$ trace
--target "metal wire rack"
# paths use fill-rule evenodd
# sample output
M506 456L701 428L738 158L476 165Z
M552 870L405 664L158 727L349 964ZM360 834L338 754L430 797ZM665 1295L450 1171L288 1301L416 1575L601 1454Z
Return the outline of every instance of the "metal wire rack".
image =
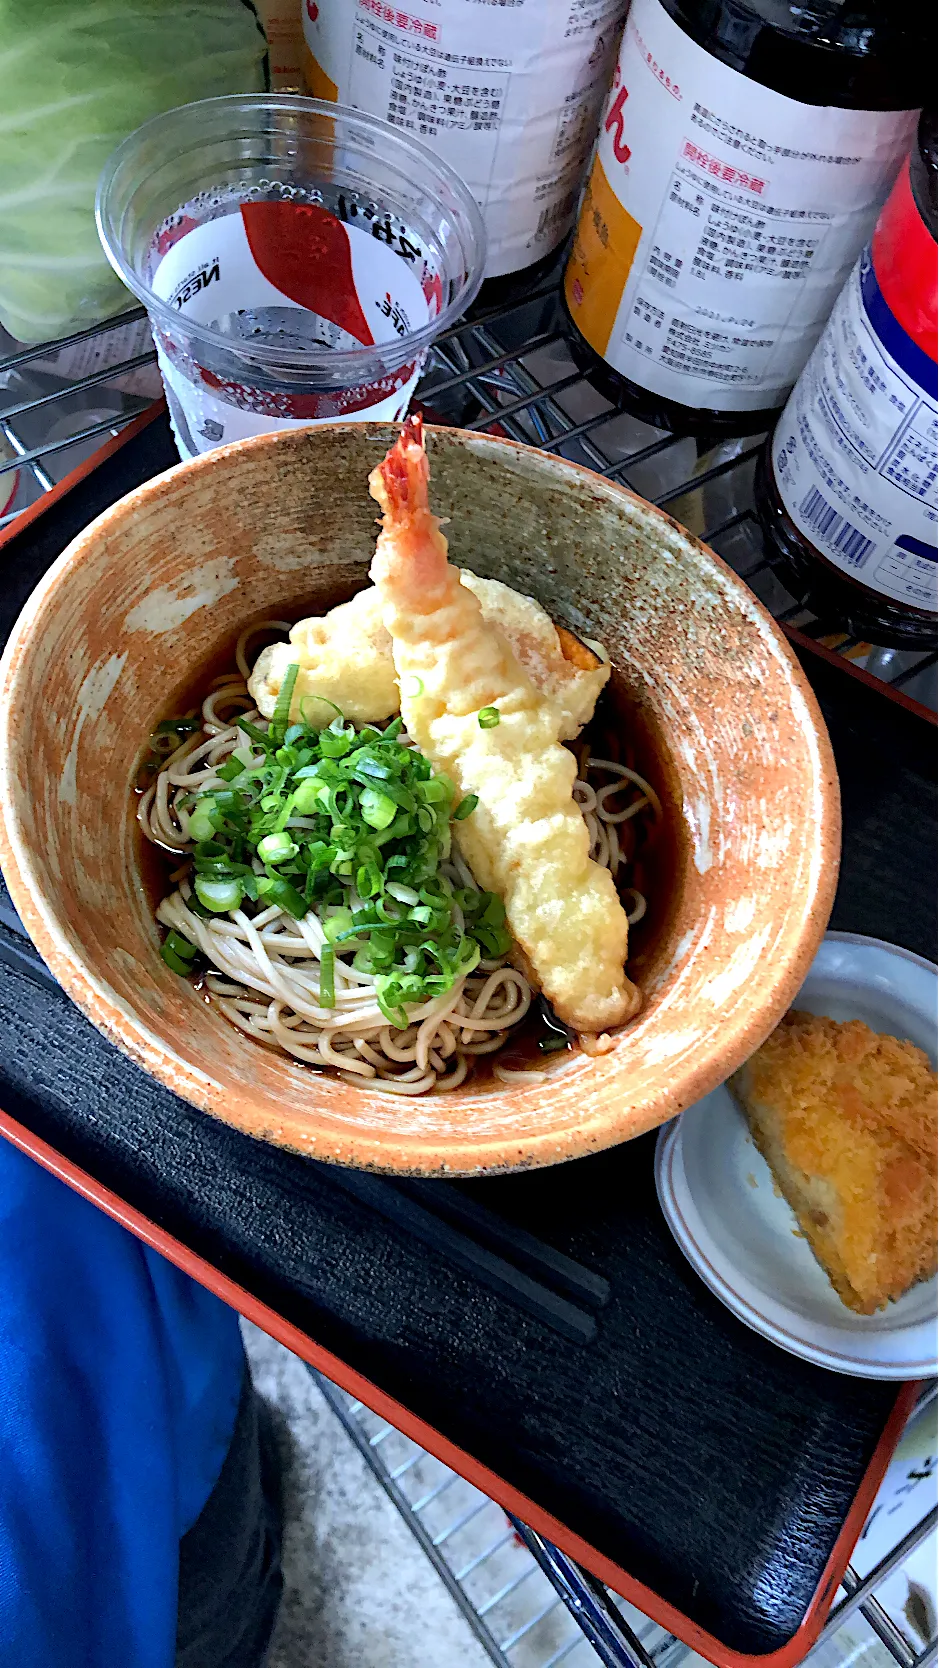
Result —
M574 363L554 275L529 294L461 321L431 349L418 395L428 417L533 443L618 480L660 506L715 548L778 619L925 705L936 707L936 654L883 648L849 637L804 610L783 588L766 558L753 508L751 479L761 437L714 442L666 434L617 409ZM699 1661L691 1650L580 1570L572 1561L409 1440L320 1378L322 1392L417 1537L491 1660L501 1668L674 1668ZM0 528L11 522L156 400L162 392L144 312L139 308L53 343L24 347L0 332ZM894 1462L826 1628L811 1657L818 1668L840 1668L848 1662L930 1668L936 1658L935 1509L925 1511L936 1467L935 1438Z
M327 1402L422 1546L492 1662L502 1668L597 1668L694 1668L702 1660L689 1648L602 1585L549 1542L503 1510L440 1461L310 1368ZM843 1668L863 1662L866 1668L930 1668L937 1653L935 1603L924 1582L905 1571L917 1555L924 1571L935 1564L936 1509L921 1510L935 1473L935 1440L929 1452L929 1412L936 1393L934 1385L925 1392L910 1422L908 1446L924 1449L921 1457L900 1459L889 1472L859 1544L861 1568L848 1568L838 1601L809 1657L815 1668ZM897 1497L917 1519L869 1569L862 1549L882 1513L897 1513Z
M54 486L162 394L162 389L144 309L136 308L102 325L82 330L55 342L30 346L17 343L0 328L0 529Z

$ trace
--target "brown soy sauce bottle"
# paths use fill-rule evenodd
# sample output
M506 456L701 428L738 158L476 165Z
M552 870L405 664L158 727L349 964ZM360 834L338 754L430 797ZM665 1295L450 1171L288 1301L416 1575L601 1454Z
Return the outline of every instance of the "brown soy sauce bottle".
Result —
M771 425L817 340L845 278L869 235L910 145L931 72L931 24L927 10L883 0L632 0L564 284L565 301L574 329L574 352L616 403L656 426L681 432L723 434L756 432Z
M937 610L937 136L935 112L924 112L912 152L881 214L870 245L863 252L761 458L756 484L757 508L769 552L787 588L822 618L835 620L859 637L893 647L931 647L935 641Z

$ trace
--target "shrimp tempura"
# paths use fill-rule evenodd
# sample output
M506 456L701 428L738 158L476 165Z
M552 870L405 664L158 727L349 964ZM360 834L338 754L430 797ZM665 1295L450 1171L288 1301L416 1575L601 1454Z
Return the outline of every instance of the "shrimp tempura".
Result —
M474 814L454 826L455 837L480 886L502 896L510 929L559 1017L580 1032L595 1033L629 1019L641 1003L639 992L624 975L628 925L610 873L589 859L589 833L572 795L576 759L558 740L562 719L558 703L539 691L522 669L501 630L485 622L479 601L447 559L447 544L428 505L429 472L419 418L411 418L391 451L370 477L370 491L385 512L370 576L381 594L401 692L401 711L409 734L436 767L452 776L461 794L479 796Z
M289 642L277 642L261 651L247 684L263 716L272 718L288 667L298 665L290 718L324 726L331 720L330 704L356 724L384 720L398 712L400 703L390 636L384 626L381 599L372 585L323 616L303 619L291 628ZM460 569L461 583L477 595L485 618L501 627L522 667L540 689L559 702L563 715L560 739L573 739L592 715L599 694L610 676L609 664L572 664L549 615L533 600L497 580L483 578Z

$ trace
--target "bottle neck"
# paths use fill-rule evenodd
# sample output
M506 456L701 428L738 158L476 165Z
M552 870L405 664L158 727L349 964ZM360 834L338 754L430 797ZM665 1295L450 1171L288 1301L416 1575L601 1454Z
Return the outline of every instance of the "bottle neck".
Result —
M929 8L909 7L900 0L858 0L850 6L843 0L817 0L806 6L792 0L660 0L672 19L712 56L758 83L805 104L871 110L918 109L929 95L934 27Z

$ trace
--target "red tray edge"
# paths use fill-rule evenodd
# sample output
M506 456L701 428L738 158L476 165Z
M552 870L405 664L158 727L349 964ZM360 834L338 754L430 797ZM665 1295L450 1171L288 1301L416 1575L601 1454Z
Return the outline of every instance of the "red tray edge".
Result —
M495 1501L559 1547L617 1593L718 1668L795 1668L820 1635L852 1552L919 1391L916 1382L903 1384L802 1623L787 1644L774 1652L759 1655L734 1651L688 1618L530 1499L291 1323L157 1225L0 1108L0 1134L238 1312L363 1403Z
M0 550L31 524L41 517L104 462L162 414L166 408L166 401L161 397L123 427L118 434L105 443L36 500L20 512L0 533Z
M925 720L935 728L939 722L939 715L919 701L880 679L865 669L855 665L843 655L810 637L797 628L782 623L781 629L792 643L807 652L837 667L844 673L880 694L897 705Z

